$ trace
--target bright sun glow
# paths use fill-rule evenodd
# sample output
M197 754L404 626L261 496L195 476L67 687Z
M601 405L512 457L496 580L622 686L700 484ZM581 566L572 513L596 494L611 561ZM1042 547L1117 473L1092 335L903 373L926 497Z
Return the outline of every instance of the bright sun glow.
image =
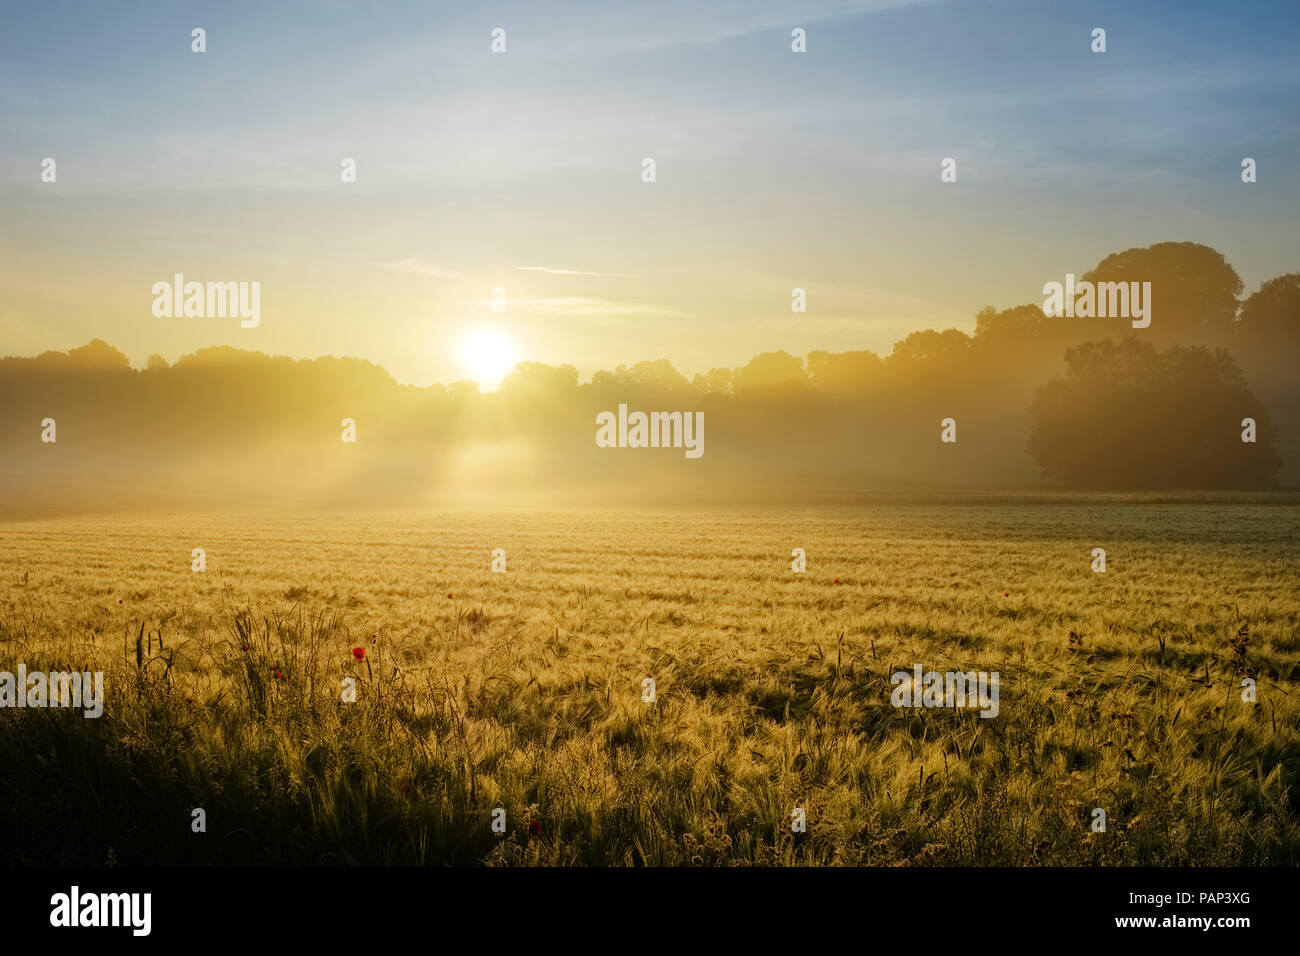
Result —
M508 341L499 333L489 330L478 330L466 341L460 352L460 358L478 383L485 388L495 387L511 370L515 361L513 351Z

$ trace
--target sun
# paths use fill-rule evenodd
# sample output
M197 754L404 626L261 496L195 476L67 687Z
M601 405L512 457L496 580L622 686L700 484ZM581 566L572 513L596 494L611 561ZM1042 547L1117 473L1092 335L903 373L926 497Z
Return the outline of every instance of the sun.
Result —
M512 368L515 360L513 351L508 340L498 332L487 329L479 329L466 340L459 353L461 360L479 384L486 388L496 387Z

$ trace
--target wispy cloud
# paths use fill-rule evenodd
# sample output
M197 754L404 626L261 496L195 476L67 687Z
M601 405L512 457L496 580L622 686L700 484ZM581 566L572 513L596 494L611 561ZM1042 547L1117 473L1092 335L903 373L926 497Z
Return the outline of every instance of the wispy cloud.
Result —
M467 280L466 276L443 268L416 257L409 257L390 263L382 263L381 268L391 271L412 273L450 280Z
M639 274L615 273L609 273L579 270L559 269L544 266L514 266L515 270L538 272L557 275L569 275L603 277L638 278Z
M604 0L584 0L564 8L564 16L550 10L546 11L556 36L547 38L547 49L568 51L566 41L576 49L589 48L589 34L582 28L594 24L604 53L615 55L626 50L645 50L668 46L709 44L776 29L788 32L791 27L858 16L917 3L922 0L764 0L712 0L706 4L696 0L662 0L655 4L612 4Z
M579 315L685 317L686 313L646 303L622 302L590 297L544 297L527 296L507 299L507 308L517 308L523 311L569 315ZM475 308L490 309L493 303L487 299L473 302Z

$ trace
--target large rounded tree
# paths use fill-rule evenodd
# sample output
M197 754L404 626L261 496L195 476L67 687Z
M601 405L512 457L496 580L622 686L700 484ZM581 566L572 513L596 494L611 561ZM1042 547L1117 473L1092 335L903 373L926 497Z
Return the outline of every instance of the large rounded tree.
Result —
M1107 256L1081 279L1094 282L1150 283L1151 325L1142 331L1142 339L1161 344L1227 344L1232 333L1243 285L1234 268L1214 248L1191 242L1163 242L1144 248L1134 248Z
M1163 352L1129 335L1118 342L1110 340L1082 344L1066 351L1066 374L1039 388L1031 407L1031 432L1027 447L1047 476L1069 486L1102 489L1244 489L1270 486L1281 464L1270 416L1248 388L1233 358L1224 350L1211 351L1202 347L1174 347ZM1256 442L1243 442L1243 419L1254 419Z

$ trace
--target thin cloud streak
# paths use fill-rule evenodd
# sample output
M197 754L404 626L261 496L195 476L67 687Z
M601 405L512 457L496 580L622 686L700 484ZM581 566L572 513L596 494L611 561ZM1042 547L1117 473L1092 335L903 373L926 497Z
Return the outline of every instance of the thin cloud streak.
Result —
M411 273L452 280L467 281L468 277L426 262L416 257L408 257L397 262L381 264L381 268L390 271Z
M614 273L608 273L591 271L550 268L546 266L513 266L515 270L538 272L547 274L621 278L639 278L640 274Z
M516 307L527 311L554 314L581 315L614 315L631 316L688 317L686 313L646 303L622 302L590 297L542 297L527 296L506 299L507 308ZM472 303L476 308L490 309L493 303L488 300L479 300Z

